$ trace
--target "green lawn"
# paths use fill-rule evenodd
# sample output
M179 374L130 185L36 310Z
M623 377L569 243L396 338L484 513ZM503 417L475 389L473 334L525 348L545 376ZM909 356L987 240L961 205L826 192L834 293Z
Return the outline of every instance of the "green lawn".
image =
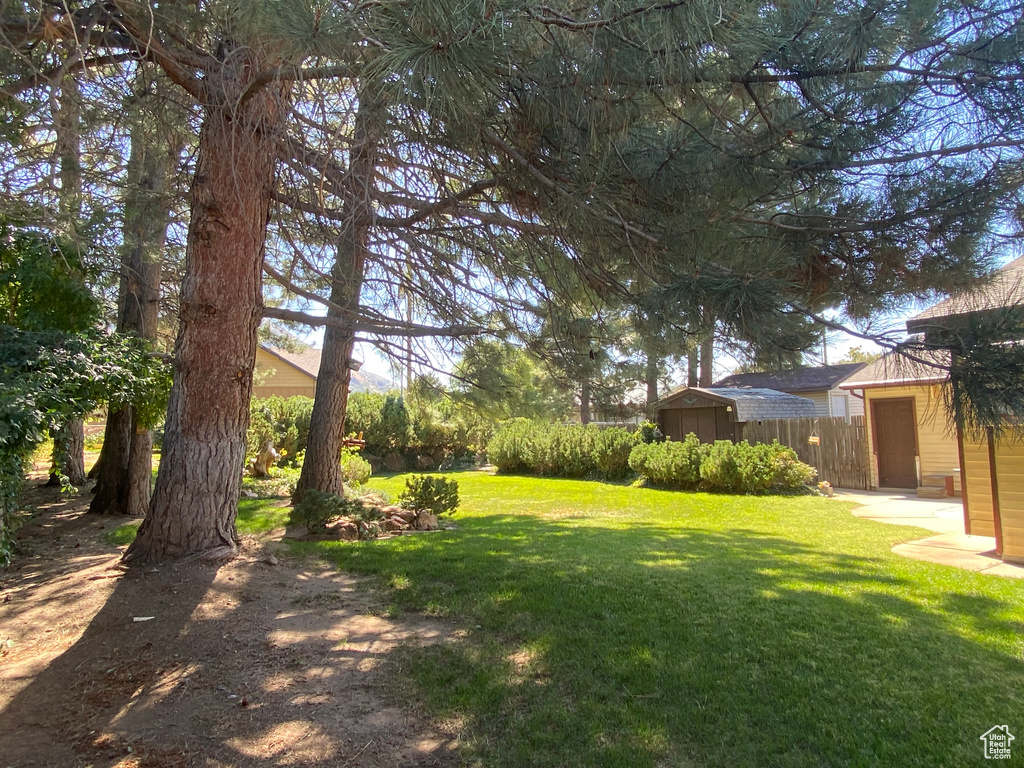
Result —
M813 497L751 497L655 491L593 482L493 476L472 472L457 474L463 501L455 530L366 543L295 544L349 570L378 575L394 612L417 611L450 619L466 635L451 643L391 655L395 691L433 717L461 726L461 748L467 764L484 766L780 766L835 766L922 767L986 765L979 736L997 723L1024 740L1024 583L900 558L889 552L892 543L926 536L929 532L854 519L845 503ZM249 500L240 507L240 529L253 532L280 524L284 510ZM401 476L372 483L394 496L405 486ZM1022 746L1008 765L1024 764Z
M983 765L980 735L998 722L1024 739L1024 583L905 559L889 553L893 542L921 537L928 532L858 520L844 503L809 497L752 497L664 492L598 483L460 473L459 530L369 543L309 545L347 570L380 575L396 609L444 616L469 631L463 641L401 654L393 664L398 689L432 716L461 724L464 757L483 766L954 766ZM404 482L398 477L373 483L395 494Z

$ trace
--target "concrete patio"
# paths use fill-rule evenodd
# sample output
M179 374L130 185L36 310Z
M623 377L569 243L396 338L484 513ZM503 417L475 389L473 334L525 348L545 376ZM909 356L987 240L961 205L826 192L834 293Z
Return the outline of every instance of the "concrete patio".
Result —
M894 546L892 551L905 557L948 565L972 571L1013 578L1024 578L1024 566L1003 563L995 553L995 539L991 537L967 535L963 533L964 523L962 502L957 497L939 500L918 498L914 493L874 492L836 489L834 499L862 504L851 513L858 517L888 524L915 526L935 531L937 535Z

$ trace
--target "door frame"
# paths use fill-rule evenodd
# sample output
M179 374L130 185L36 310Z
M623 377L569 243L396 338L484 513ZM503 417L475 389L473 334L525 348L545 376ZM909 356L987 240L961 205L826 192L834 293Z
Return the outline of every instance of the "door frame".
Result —
M915 469L915 482L919 485L921 481L920 472L920 451L918 429L916 414L916 396L897 396L893 397L870 398L872 448L872 452L874 457L875 471L877 482L876 488L891 487L881 485L879 454L879 447L876 410L874 404L881 401L889 402L898 401L909 401L911 405L911 410L913 426Z

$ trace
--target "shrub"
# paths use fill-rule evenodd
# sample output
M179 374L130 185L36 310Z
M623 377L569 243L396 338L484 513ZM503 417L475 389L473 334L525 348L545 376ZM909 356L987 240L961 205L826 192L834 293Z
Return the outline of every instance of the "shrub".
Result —
M358 486L366 483L372 473L372 468L369 462L362 458L355 450L348 448L343 448L340 459L341 465L342 480L345 485L353 485Z
M694 488L700 479L701 461L708 451L708 446L702 446L694 433L689 433L683 441L674 441L639 443L632 449L628 461L629 467L655 484L681 488Z
M716 489L741 489L741 477L739 467L739 457L742 450L739 445L725 440L714 441L707 454L702 458L700 465L700 476L702 484L709 488Z
M637 445L638 435L621 428L609 428L598 431L593 440L592 457L598 471L602 473L606 478L614 480L626 477L630 471L629 459L633 448Z
M426 475L412 477L406 481L406 490L399 496L398 503L405 508L419 512L430 512L436 515L441 515L454 512L460 502L457 481L447 479L443 477Z
M644 421L639 426L636 433L639 442L646 443L664 442L666 438L658 426L658 425L650 421Z
M382 518L382 513L375 508L366 506L358 499L348 499L339 495L307 489L301 502L293 507L290 514L290 522L304 524L311 533L321 533L331 520L338 517L347 516L362 520L372 520Z
M247 454L256 455L263 448L267 441L272 441L274 446L283 458L278 462L283 466L297 466L299 453L305 451L308 438L313 402L311 398L300 396L286 398L272 396L267 398L253 399L250 404L250 423L247 435Z
M542 461L542 473L566 477L583 477L596 471L597 467L594 460L594 442L599 428L572 424L558 426L551 429Z
M527 472L540 473L547 448L549 430L538 423L525 419L516 419L506 423L492 438L487 447L488 460L502 472Z

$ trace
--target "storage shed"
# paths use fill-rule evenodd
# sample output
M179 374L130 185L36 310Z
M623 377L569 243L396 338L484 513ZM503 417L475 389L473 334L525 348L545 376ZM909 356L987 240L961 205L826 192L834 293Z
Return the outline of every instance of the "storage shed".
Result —
M815 403L809 399L770 389L758 388L711 388L683 387L668 394L657 403L659 427L666 436L674 440L681 440L689 433L694 433L703 444L719 440L742 441L744 424L749 421L811 417L815 417Z

